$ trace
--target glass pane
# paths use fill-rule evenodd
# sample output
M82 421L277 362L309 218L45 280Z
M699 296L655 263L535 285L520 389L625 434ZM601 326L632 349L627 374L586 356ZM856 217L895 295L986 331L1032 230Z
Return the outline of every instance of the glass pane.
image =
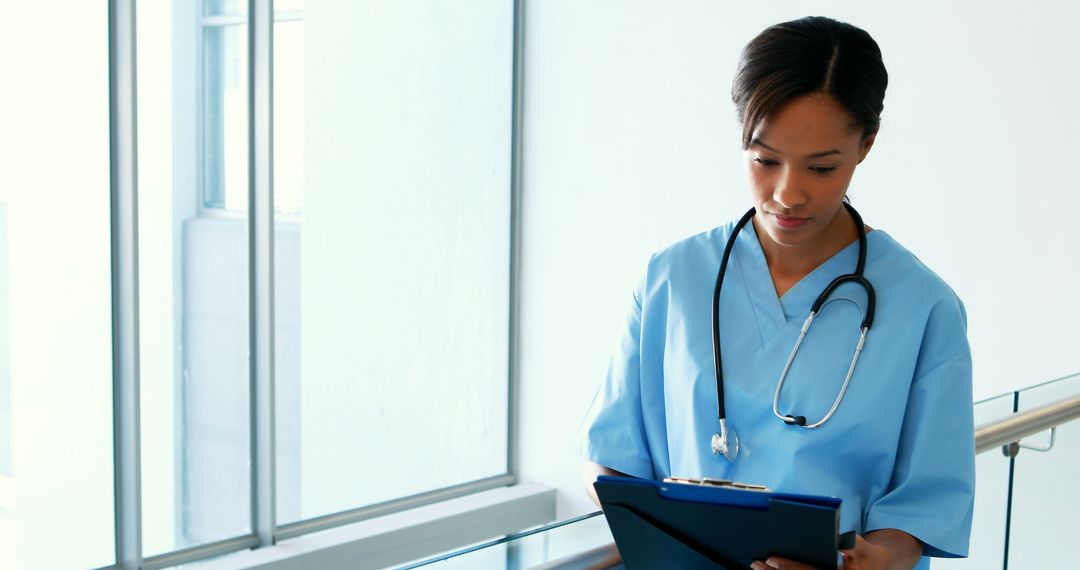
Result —
M513 565L508 563L507 568L530 568L557 561L567 561L573 558L584 560L584 553L590 553L588 565L579 563L577 567L593 566L602 567L599 562L610 559L617 551L610 547L614 541L605 518L600 515L509 542Z
M114 563L114 525L109 131L108 2L67 1L59 3L5 2L5 25L0 52L0 68L10 80L0 92L0 569L96 568Z
M302 20L277 22L274 27L274 118L274 207L276 212L287 214L299 214L302 207L304 163L303 147L304 125L304 24Z
M511 553L507 543L499 543L468 552L468 553L416 566L416 567L434 570L493 570L509 568L508 561ZM406 569L412 569L406 565Z
M512 2L489 2L447 10L431 0L405 3L328 2L308 5L297 20L275 26L275 174L280 211L276 240L278 511L281 524L503 474L507 469L507 380L512 54Z
M243 210L246 200L246 97L234 82L243 75L242 49L243 27L213 28L201 39L195 6L185 12L165 3L145 3L137 11L139 131L140 340L144 554L148 556L250 533L247 223L243 215L226 215L200 207L200 165L235 178L225 198L230 205ZM199 46L214 53L204 53L201 62L216 62L229 73L212 76L234 86L214 91L221 97L204 99L199 88ZM203 114L205 120L220 120L223 115L232 121L228 130L199 124L199 104L210 99L229 113ZM224 136L225 146L200 147L201 135L212 131Z
M224 25L202 27L202 107L201 111L202 153L201 160L204 207L244 211L248 189L247 134L247 25Z
M1053 567L1073 557L1074 524L1076 513L1080 508L1080 496L1076 492L1076 482L1080 469L1080 420L1075 420L1056 429L1053 448L1046 453L1022 448L1017 456L1014 480L1013 511L1010 528L1009 564L1015 568ZM1021 391L1019 401L1019 408L1021 412L1051 404L1063 399L1080 396L1080 373L1045 385ZM1050 445L1049 431L1022 440L1023 445L1044 448Z
M933 568L963 568L978 569L1003 567L1005 528L1008 498L1009 460L999 449L992 449L976 456L976 494L969 557L964 559L934 559ZM975 427L1004 419L1013 413L1013 393L1003 395L978 402L974 406Z
M275 434L277 455L276 491L278 520L293 521L301 518L300 475L301 471L299 415L300 407L300 329L301 323L300 290L300 215L303 191L303 163L304 21L276 22L274 32L274 206L276 211L286 215L277 215L275 227L275 369L276 401L278 422ZM275 3L275 9L280 9L279 3Z

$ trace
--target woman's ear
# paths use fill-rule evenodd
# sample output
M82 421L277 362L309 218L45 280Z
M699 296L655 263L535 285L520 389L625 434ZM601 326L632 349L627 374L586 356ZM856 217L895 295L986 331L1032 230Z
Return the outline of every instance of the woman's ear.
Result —
M858 163L860 164L865 159L874 143L876 138L876 132L864 138L861 144Z

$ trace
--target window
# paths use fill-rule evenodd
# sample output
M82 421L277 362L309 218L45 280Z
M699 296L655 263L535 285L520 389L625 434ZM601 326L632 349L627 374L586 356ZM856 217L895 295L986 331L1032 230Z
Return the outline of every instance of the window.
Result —
M251 477L247 223L243 213L247 206L247 28L244 15L233 11L247 2L201 3L178 1L171 3L140 3L136 12L138 113L139 343L143 555L149 557L251 534ZM210 216L202 196L218 191L223 205L236 211L230 216ZM228 24L205 26L212 18L225 19ZM224 182L216 186L206 184L213 179Z
M327 2L304 11L303 24L279 22L275 27L275 182L304 189L302 213L277 222L276 249L279 524L286 524L507 474L508 367L513 3L503 1L451 6L431 0L404 2Z
M248 93L247 76L248 58L246 2L234 0L205 0L200 18L202 64L201 73L202 109L200 125L202 132L202 194L204 207L244 210L248 188L247 165L247 113Z
M365 516L366 509L411 497L458 494L508 483L508 408L512 103L514 3L505 1L455 8L435 1L372 3L291 0L274 5L272 147L273 185L255 188L257 197L273 189L275 496L277 530L292 536ZM249 72L268 42L249 53L247 2L237 0L175 1L170 4L140 4L137 13L139 322L142 554L153 567L185 548L184 561L258 544L252 514L258 489L258 458L252 454L252 355L251 290L268 285L249 274L255 244L249 242L251 149L249 138Z
M0 48L0 66L33 89L0 90L0 396L0 567L167 567L257 546L266 538L295 536L393 510L508 484L511 161L515 3L503 0L458 6L439 1L379 2L279 0L273 8L272 33L250 40L248 5L269 16L271 2L236 0L149 2L66 2L59 20L52 4L20 3L12 18L57 23L48 29L16 27L0 43L27 47L35 57ZM251 361L270 356L257 341L273 330L275 401L256 399ZM272 110L252 114L251 70L263 78L273 63ZM273 320L253 322L250 299L273 286ZM272 192L276 210L264 221L248 211ZM275 447L256 445L271 432L251 421L274 414ZM249 172L272 163L274 179L251 184ZM269 453L276 454L275 486L266 485ZM249 121L263 134L272 123L274 138L250 139ZM278 515L269 522L254 515L271 507ZM251 271L273 260L274 274ZM120 48L134 31L134 50ZM47 124L65 125L60 137Z

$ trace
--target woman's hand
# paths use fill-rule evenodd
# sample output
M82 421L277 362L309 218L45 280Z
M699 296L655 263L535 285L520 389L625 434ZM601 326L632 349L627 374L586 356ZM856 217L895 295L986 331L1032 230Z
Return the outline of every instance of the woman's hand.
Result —
M907 533L894 529L883 529L869 533L866 537L856 536L855 548L841 551L843 561L842 570L890 570L897 569L910 570L918 561L922 553L922 543ZM795 561L779 557L771 557L765 561L755 561L750 567L754 570L815 570L814 567Z

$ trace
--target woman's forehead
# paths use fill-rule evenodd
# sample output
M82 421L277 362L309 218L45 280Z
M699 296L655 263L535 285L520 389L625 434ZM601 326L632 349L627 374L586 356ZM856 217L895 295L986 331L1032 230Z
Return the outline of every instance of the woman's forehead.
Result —
M855 128L852 116L833 97L823 94L813 94L797 98L785 104L759 123L753 134L751 146L760 146L780 154L799 156L816 155L835 150L845 154L858 147L861 138L859 130Z

